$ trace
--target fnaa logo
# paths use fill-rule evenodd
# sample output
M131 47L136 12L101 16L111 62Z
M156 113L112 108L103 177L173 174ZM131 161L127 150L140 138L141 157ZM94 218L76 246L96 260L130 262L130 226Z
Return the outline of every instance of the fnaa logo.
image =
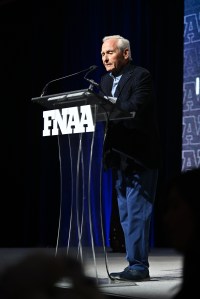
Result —
M43 131L43 136L47 136L65 134L70 134L90 132L94 132L95 128L93 120L92 112L91 107L90 105L83 105L85 106L74 107L70 107L61 109L57 109L45 111L43 111L44 126Z

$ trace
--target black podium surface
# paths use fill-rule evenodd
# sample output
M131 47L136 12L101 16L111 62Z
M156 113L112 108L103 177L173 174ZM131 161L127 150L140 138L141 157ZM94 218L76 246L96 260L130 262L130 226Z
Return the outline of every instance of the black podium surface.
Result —
M83 89L67 92L36 97L31 99L34 103L38 103L48 109L59 109L68 107L88 105L92 107L96 106L97 110L96 121L103 121L121 119L134 117L134 113L127 113L123 112L116 108L115 104L112 103L101 96L95 93L89 89Z

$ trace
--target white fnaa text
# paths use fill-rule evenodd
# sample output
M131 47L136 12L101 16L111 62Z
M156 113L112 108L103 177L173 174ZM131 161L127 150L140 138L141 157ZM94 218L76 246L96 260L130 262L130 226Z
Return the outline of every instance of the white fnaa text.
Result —
M57 109L45 111L43 111L44 126L43 131L43 136L51 136L63 134L72 134L79 133L94 132L95 128L93 120L92 112L91 107L90 105L83 105L85 106L74 107L70 107L61 109Z

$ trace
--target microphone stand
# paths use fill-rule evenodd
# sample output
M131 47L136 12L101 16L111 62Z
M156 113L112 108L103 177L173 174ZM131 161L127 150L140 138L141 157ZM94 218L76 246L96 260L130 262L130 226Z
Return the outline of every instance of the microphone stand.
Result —
M87 72L86 75L88 74L97 68L97 66L95 65L93 65L88 68L72 74L68 75L52 80L48 82L47 83L44 87L42 91L41 96L42 98L46 93L47 89L50 84L55 82L58 81L68 78L73 76L78 75L82 73Z

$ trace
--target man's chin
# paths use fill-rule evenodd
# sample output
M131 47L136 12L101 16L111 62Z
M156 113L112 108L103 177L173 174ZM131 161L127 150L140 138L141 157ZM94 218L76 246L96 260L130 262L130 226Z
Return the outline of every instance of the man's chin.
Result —
M108 72L113 72L114 70L115 69L111 66L107 66L106 69Z

